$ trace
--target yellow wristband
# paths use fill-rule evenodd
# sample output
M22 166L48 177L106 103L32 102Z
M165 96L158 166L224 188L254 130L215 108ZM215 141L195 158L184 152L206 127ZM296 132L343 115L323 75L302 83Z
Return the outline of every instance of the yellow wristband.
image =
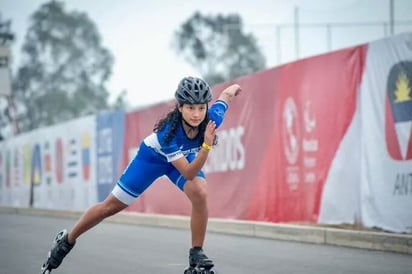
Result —
M210 150L212 149L212 146L209 145L204 142L203 143L201 147L202 148L209 151Z

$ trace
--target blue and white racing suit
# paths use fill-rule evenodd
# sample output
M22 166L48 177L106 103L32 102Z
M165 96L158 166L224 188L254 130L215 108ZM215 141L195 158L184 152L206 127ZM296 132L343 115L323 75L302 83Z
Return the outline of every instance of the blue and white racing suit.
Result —
M158 178L164 175L168 177L179 189L183 190L186 180L171 163L171 162L185 156L189 163L195 159L197 153L200 149L198 138L193 139L189 139L184 132L183 126L180 121L180 126L178 126L176 135L171 141L166 144L164 138L169 130L170 125L164 126L162 130L152 133L143 140L140 145L137 153L125 170L118 181L112 192L115 197L125 204L130 205L136 199ZM225 101L217 100L208 110L209 117L216 123L216 127L219 127L223 121L228 106ZM203 172L200 170L196 177L205 177Z

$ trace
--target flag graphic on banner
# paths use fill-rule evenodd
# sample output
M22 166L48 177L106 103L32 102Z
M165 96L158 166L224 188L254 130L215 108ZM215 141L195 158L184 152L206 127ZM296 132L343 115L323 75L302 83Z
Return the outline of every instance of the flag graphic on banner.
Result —
M31 183L34 185L38 185L41 183L42 177L42 171L41 152L40 146L39 144L35 144L34 149L33 147L31 166Z
M31 183L31 179L32 159L32 149L31 145L26 143L26 144L23 145L23 169L23 183L26 185L30 185Z
M412 62L408 61L396 63L389 72L387 83L387 98L385 118L386 137L386 141L389 154L394 160L408 160L412 159Z
M61 184L62 182L63 184L63 177L64 171L63 173L64 168L63 161L64 157L63 152L64 154L63 147L63 142L61 138L58 138L55 143L55 176L57 183Z
M3 169L3 152L0 151L0 189L3 188L3 177L4 179L3 174L5 173Z
M43 154L44 160L43 158L44 164L44 170L45 180L48 185L52 184L51 183L52 164L50 148L50 144L49 141L46 141L43 146L44 150L44 156Z
M15 148L13 154L14 152L13 163L13 170L14 176L13 180L14 182L14 186L19 186L21 183L20 169L21 163L20 165L21 160L20 158L21 156L18 150L18 148Z
M76 139L74 138L70 138L72 139L68 140L67 149L68 154L67 161L67 176L70 178L74 178L78 176L79 161L78 160L78 144Z
M82 167L82 171L83 179L87 181L89 180L90 176L90 150L91 144L90 137L89 133L85 133L82 135L81 142L81 157L82 163L81 161Z
M5 177L5 181L6 187L10 188L11 186L11 165L10 163L11 159L10 150L7 150L6 152L5 163L5 167L6 171L5 172L6 176Z

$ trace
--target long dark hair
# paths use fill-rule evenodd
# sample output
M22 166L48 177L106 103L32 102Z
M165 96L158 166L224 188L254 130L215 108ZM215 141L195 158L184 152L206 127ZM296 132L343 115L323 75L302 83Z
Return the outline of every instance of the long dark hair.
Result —
M178 126L182 123L183 119L181 112L179 110L179 104L176 104L175 108L168 113L162 118L158 120L158 122L154 125L153 132L157 132L161 130L168 124L170 124L169 130L165 136L165 143L167 144L175 137L177 132ZM208 113L206 113L206 117L201 123L198 128L199 130L196 138L199 142L199 147L204 141L204 134L208 123L210 119ZM213 141L213 145L217 145L217 135Z

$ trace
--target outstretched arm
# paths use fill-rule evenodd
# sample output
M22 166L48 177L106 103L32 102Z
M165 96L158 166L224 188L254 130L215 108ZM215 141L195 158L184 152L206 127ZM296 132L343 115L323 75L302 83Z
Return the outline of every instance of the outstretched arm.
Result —
M209 115L210 119L214 121L216 125L216 128L219 128L224 119L226 111L227 111L229 104L233 101L234 97L240 94L241 90L240 86L237 84L233 84L224 89L220 95L218 99L212 106L209 110Z
M239 95L240 94L242 90L240 86L237 84L232 84L225 89L223 90L218 99L219 100L223 101L228 105L231 103L235 96Z

